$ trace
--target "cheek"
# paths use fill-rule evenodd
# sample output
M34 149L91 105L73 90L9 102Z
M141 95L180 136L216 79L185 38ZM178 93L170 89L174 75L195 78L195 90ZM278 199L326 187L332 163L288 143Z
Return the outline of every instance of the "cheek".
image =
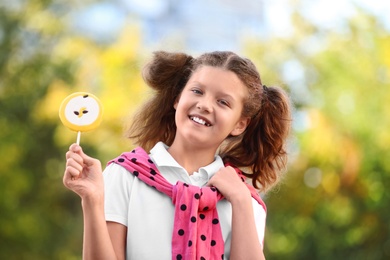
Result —
M177 109L181 110L185 110L189 108L191 105L192 104L191 99L190 100L187 96L183 95L181 97L177 99L178 100L174 103L174 107L177 111Z
M221 120L223 120L227 128L233 128L239 120L241 115L233 113L235 114L224 113L226 114L221 115Z

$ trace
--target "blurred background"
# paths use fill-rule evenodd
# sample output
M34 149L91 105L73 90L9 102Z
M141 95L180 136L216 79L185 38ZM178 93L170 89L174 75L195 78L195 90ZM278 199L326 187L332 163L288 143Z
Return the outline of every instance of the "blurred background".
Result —
M289 167L280 185L264 196L268 209L265 252L268 259L390 259L390 31L390 2L382 0L239 0L190 1L186 0L115 0L107 1L1 0L0 8L0 259L81 259L82 239L82 217L79 197L62 186L65 152L77 136L59 122L58 109L63 99L74 91L87 91L97 95L104 105L104 121L97 130L81 134L81 143L85 151L101 160L103 164L120 153L131 148L131 144L123 136L123 130L135 108L150 94L142 80L140 72L154 50L183 51L196 56L202 52L214 50L231 50L250 58L256 63L265 84L283 86L290 94L295 106L293 130L289 143Z

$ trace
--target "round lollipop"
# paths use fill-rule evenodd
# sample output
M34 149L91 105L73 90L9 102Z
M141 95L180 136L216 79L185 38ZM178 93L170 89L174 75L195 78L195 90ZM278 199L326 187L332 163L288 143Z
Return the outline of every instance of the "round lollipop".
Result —
M80 133L92 130L99 126L102 120L102 112L103 112L101 103L97 97L89 93L85 92L77 92L70 95L64 99L60 107L59 111L59 115L60 119L65 126L74 131L78 132L77 139L77 144L81 143L80 142Z

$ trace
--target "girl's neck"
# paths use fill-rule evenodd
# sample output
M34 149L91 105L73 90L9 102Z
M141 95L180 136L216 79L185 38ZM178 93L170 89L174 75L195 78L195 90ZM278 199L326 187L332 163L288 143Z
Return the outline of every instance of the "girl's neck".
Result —
M210 164L214 161L215 157L216 149L207 148L203 149L196 147L191 147L187 145L181 145L176 142L172 142L174 143L168 148L168 151L175 160L187 171L189 175L192 175L193 173L198 171L200 167L206 166Z

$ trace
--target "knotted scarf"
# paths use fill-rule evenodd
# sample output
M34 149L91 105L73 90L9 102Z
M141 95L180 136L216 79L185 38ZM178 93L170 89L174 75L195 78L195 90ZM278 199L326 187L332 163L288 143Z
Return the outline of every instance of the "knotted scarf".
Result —
M160 173L156 166L145 151L141 147L134 150L122 154L107 164L116 163L125 168L135 176L145 183L172 198L172 201L175 207L174 220L174 225L172 237L172 260L189 259L199 259L204 260L219 259L223 259L224 255L224 242L218 216L216 205L219 200L223 199L222 194L214 187L199 187L178 181L175 185L170 184ZM256 191L252 186L247 185L250 190L252 195L263 207L266 211L266 206ZM234 167L244 182L245 180L240 170Z

